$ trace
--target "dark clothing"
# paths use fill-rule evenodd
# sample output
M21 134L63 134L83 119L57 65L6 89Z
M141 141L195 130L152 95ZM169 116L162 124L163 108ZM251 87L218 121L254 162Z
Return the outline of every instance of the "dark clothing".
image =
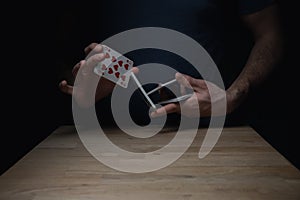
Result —
M143 0L119 1L101 1L101 11L97 15L99 14L100 23L103 39L120 32L130 29L141 27L163 27L179 31L189 36L201 44L208 52L218 67L224 80L226 89L235 79L244 65L251 49L252 41L240 22L239 16L243 14L249 14L260 10L271 4L273 0L241 0L237 1L229 0L191 0L185 1L161 0L141 1ZM149 49L144 50L139 50L125 54L130 58L138 65L151 62L164 64L172 67L181 72L197 78L202 78L191 65L185 60L171 53L159 50ZM132 106L131 113L134 120L142 124L149 120L147 106L139 94L134 94L132 100L135 106ZM100 121L112 121L111 116L105 112L110 113L110 105L109 100L105 99L98 103L98 110L101 116Z

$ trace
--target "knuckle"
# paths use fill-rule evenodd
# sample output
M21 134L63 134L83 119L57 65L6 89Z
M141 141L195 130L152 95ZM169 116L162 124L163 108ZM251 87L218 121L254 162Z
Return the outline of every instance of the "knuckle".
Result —
M100 44L98 44L95 46L94 47L92 50L93 53L99 53L103 51L103 46Z
M90 63L94 64L103 60L104 56L104 54L100 53L101 54L96 54L92 56L88 59L89 63L92 64Z
M178 106L176 104L172 104L171 106L170 104L170 111L173 112L177 112L178 110Z
M93 43L89 44L84 50L86 54L87 53L93 50L98 44L99 43Z
M98 45L99 44L94 42L89 45L90 47L94 47Z

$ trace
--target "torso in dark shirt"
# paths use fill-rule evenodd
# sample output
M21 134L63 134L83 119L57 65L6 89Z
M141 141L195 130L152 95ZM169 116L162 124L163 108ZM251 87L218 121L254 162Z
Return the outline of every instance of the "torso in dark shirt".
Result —
M86 22L86 29L98 34L95 36L101 41L117 33L130 29L142 27L160 27L172 29L181 32L194 39L205 48L216 64L220 71L225 83L225 87L229 86L239 73L245 62L251 47L252 43L240 22L240 14L245 14L257 11L272 2L271 0L242 0L238 1L228 0L188 0L184 1L164 0L132 0L128 1L118 0L112 0L110 1L100 1L100 5L95 6L91 9L90 22ZM172 67L181 72L196 77L200 76L187 61L172 53L159 50L149 49L131 52L125 55L132 59L136 65L147 63L161 63ZM131 98L134 102L135 108L132 112L135 118L142 119L148 115L148 111L144 112L147 107L137 97ZM103 100L99 109L101 113L110 112L108 108L110 106L107 100Z

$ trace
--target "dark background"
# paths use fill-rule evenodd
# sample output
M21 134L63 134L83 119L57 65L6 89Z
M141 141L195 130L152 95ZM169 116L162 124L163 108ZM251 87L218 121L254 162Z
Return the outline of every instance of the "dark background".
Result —
M92 41L99 41L109 36L104 33L100 36L99 32L87 29L87 27L92 27L95 22L99 9L94 2L85 1L84 3L69 1L35 3L26 1L27 2L14 2L9 5L1 6L9 12L1 15L2 25L2 57L1 61L2 73L1 85L2 119L1 141L0 174L4 172L59 126L73 123L71 109L71 97L63 94L58 89L58 83L64 78L71 81L70 72L73 65L84 57L83 48ZM298 154L300 147L297 141L299 131L297 131L298 115L298 76L296 72L298 67L299 32L296 27L299 23L299 13L294 1L280 0L279 4L282 12L283 28L287 45L287 51L284 56L284 60L262 87L256 91L240 110L252 110L250 123L255 130L292 163L300 169L300 160Z

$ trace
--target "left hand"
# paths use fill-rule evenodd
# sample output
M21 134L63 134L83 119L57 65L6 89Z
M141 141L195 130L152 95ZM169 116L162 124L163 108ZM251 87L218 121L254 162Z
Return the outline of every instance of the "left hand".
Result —
M105 59L105 56L103 52L103 45L95 43L92 43L84 49L86 55L86 59L79 62L74 66L72 72L74 79L76 78L77 81L75 86L69 85L66 80L61 81L59 85L60 90L65 93L73 96L75 100L80 107L87 108L92 106L96 102L100 100L110 94L113 90L116 84L106 78L101 78L93 72L94 68L97 64ZM135 73L138 73L138 67L134 67L130 70ZM94 95L93 92L95 92L95 99L89 98ZM96 86L95 91L93 90L93 86Z
M185 101L181 103L181 109L179 103L171 103L164 106L151 113L151 117L156 117L164 115L170 113L180 113L188 117L205 117L211 116L211 110L212 102L215 107L217 111L216 115L224 115L224 108L224 101L226 107L226 91L222 89L216 85L210 82L199 79L195 79L187 75L179 74L181 73L176 73L176 80L180 83L181 87L181 92L182 90L184 94L184 88L191 88L194 90L194 94L190 98ZM200 112L200 116L199 115Z

